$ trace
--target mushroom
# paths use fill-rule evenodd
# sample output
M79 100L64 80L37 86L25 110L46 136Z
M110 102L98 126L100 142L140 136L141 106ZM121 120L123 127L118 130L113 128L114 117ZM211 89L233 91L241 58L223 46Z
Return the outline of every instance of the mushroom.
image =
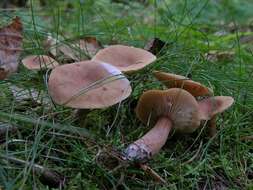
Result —
M82 109L86 109L103 108L113 105L123 100L129 96L131 92L131 88L130 83L118 69L113 66L106 63L100 63L93 61L84 61L71 64L66 64L55 68L50 75L48 85L49 93L54 101L58 104L63 105L74 108Z
M124 154L124 159L131 161L141 162L145 162L158 152L165 143L172 128L182 133L191 133L199 127L202 120L207 120L230 107L234 101L232 97L224 96L211 97L201 101L197 101L190 93L183 89L177 88L172 88L167 90L150 90L143 93L138 102L136 109L137 117L145 124L154 126L151 130L142 137L129 145L123 152Z
M170 73L167 73L159 71L155 71L154 74L154 76L166 86L169 88L180 88L184 89L190 93L195 97L200 96L212 95L213 93L211 89L197 82L190 80L190 79L183 76L178 75Z
M30 70L34 70L49 69L54 68L60 64L57 61L50 57L46 55L30 55L22 60L23 65L28 69Z
M145 50L138 48L121 45L112 45L108 47L99 51L98 52L92 59L93 61L102 62L108 63L116 67L121 71L127 73L139 70L143 68L151 63L156 60L156 56L149 52Z
M154 74L155 77L169 88L182 88L186 90L190 93L195 97L202 96L211 96L213 95L213 91L209 88L205 86L198 82L193 81L183 76L178 75L170 73L167 73L159 71L155 71ZM208 132L211 137L215 135L216 133L216 116L212 117L214 118L211 118L208 124Z

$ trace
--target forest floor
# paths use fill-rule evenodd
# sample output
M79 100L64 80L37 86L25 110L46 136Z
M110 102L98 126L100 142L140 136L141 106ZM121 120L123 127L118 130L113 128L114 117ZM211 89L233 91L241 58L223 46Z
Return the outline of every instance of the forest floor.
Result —
M43 6L38 3L28 3L27 8L16 8L0 11L2 27L10 23L13 17L20 16L24 26L23 51L19 60L29 55L48 54L48 50L43 45L48 36L58 39L60 44L71 45L71 40L89 36L96 37L102 45L121 44L143 48L149 40L155 37L167 43L157 55L157 60L142 70L127 76L131 83L133 91L130 97L118 104L105 109L96 109L89 112L84 123L79 123L76 119L73 109L53 104L47 90L48 72L28 71L21 63L18 72L0 82L0 186L4 189L48 189L47 184L54 184L54 180L61 180L63 185L58 189L202 189L253 189L253 37L253 4L251 0L240 1L210 0L173 1L169 0L151 1L144 3L123 1L124 3L116 2L112 3L108 0L86 1L65 1L49 1ZM163 149L146 164L167 183L158 182L147 172L135 165L125 165L111 156L145 133L149 130L136 117L134 109L141 94L148 89L166 89L163 85L155 79L152 73L155 69L189 77L211 88L215 95L232 96L235 100L233 106L217 117L217 134L211 138L207 134L207 125L192 134L186 135L171 135ZM46 167L53 180L44 176L43 172ZM65 63L61 57L56 57L61 64ZM4 129L10 127L7 133Z

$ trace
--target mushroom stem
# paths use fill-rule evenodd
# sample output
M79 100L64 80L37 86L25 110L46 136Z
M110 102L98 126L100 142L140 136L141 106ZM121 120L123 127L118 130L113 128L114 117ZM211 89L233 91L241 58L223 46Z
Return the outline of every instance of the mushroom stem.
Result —
M208 133L209 137L214 137L215 136L217 132L216 123L216 115L215 115L210 119L208 127Z
M76 109L74 113L74 117L81 127L84 127L86 123L86 119L88 114L89 114L91 110L89 109Z
M159 118L155 126L147 133L142 137L129 145L124 151L124 159L132 161L141 162L141 163L145 162L149 159L155 154L159 152L159 151L166 142L168 136L172 126L171 120L167 117L162 117L160 118Z

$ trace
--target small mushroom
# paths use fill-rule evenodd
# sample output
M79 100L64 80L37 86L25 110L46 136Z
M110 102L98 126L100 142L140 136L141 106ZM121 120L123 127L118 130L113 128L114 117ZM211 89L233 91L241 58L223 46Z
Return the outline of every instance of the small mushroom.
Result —
M28 69L30 70L34 70L49 69L54 68L60 64L57 61L50 57L46 55L30 55L22 60L23 65Z
M118 69L113 66L106 63L100 63L93 61L84 61L71 64L66 64L55 68L50 75L48 85L49 93L54 101L58 104L63 105L74 108L82 109L86 109L103 108L113 105L123 100L129 96L131 92L131 88L130 83Z
M145 162L158 152L165 143L172 128L182 133L191 133L197 129L200 125L201 120L207 120L231 106L233 102L233 98L224 96L213 97L197 102L195 98L188 92L179 88L173 88L166 90L150 90L143 93L139 100L136 110L137 117L146 125L156 125L151 130L142 137L129 145L124 151L124 157L126 160L140 162Z
M108 63L116 67L121 71L127 73L127 72L131 72L139 70L143 68L151 63L156 60L156 56L149 52L145 50L138 48L121 45L112 45L108 47L99 51L98 52L92 59L93 60L99 62L103 62Z
M183 76L178 75L170 73L160 72L161 71L156 71L155 70L154 75L158 80L162 82L169 88L182 88L186 90L194 96L196 97L201 96L211 96L213 95L213 91L209 88L205 86L198 82L193 81ZM216 133L216 116L213 116L208 123L208 132L210 137L214 136Z
M211 89L197 82L191 80L183 76L178 75L170 73L167 73L159 71L155 71L154 74L154 76L166 86L169 88L180 88L184 89L190 93L195 97L199 96L203 96L212 95L213 93Z

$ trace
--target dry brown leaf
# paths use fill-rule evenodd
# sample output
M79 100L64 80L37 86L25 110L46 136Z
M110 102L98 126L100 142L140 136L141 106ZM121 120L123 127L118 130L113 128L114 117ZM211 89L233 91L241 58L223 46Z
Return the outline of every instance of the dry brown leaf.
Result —
M0 80L4 79L12 73L16 72L18 67L18 60L20 53L22 50L21 45L22 47L22 38L23 40L22 33L22 25L21 21L19 17L17 17L13 19L12 23L2 28L0 28Z
M240 36L239 42L242 44L251 43L253 43L253 35L251 34L249 35L244 35Z
M144 48L146 50L154 54L155 55L159 54L160 51L165 47L166 43L166 42L163 41L158 38L152 38L152 39L148 41Z
M60 46L59 49L62 53L75 61L87 60L88 59L92 57L96 54L98 50L102 48L100 43L99 43L95 37L85 37L85 38L78 40L78 41L71 44L69 45L71 46L64 45Z
M44 106L49 105L50 105L51 101L46 95L44 92L40 91L37 90L32 88L30 89L26 89L13 85L9 83L8 84L10 89L15 100L16 101L20 103L22 102L29 101L36 102L38 104L43 104Z
M67 59L69 59L75 61L82 61L87 60L94 56L102 47L99 41L94 37L85 37L82 39L74 41L68 44L63 44L59 42L51 36L49 36L46 41L45 43L45 47L49 49L50 52L53 56L58 57L61 53Z
M207 60L212 62L219 61L229 61L233 60L235 53L231 51L222 51L213 50L209 51L209 52L205 54L205 56Z
M43 47L54 57L58 56L57 55L57 43L59 43L57 39L53 38L51 34L49 34L45 40L43 44Z

